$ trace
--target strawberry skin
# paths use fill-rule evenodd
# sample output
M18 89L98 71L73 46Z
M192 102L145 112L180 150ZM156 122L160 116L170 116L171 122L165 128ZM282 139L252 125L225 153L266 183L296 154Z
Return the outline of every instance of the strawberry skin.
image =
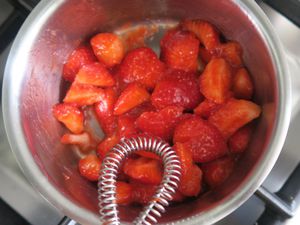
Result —
M241 153L245 151L250 141L252 133L253 133L253 124L249 124L243 127L238 130L229 138L228 142L229 148L232 153Z
M182 175L179 186L179 190L183 195L191 197L195 197L198 196L201 191L202 173L201 169L196 165L192 165L192 167L188 169L188 171L183 175Z
M137 129L135 123L136 118L128 115L122 115L118 117L118 125L117 132L119 137L122 138L129 138L137 134Z
M150 202L155 193L157 188L156 186L147 184L143 184L139 182L133 180L129 182L132 187L132 198L133 202L145 205Z
M97 156L93 154L91 154L79 160L79 162L78 166L80 174L87 179L91 181L96 181L98 180L101 167L101 163Z

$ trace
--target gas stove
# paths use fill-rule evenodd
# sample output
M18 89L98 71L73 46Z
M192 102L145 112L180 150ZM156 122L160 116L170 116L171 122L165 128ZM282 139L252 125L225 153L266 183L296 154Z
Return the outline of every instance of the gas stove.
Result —
M264 225L282 224L293 225L300 224L300 198L297 193L300 192L300 154L298 153L300 126L300 113L296 113L294 117L289 129L288 135L286 141L279 158L273 169L263 184L253 196L235 211L225 218L217 223L217 225L251 225L255 224ZM4 128L2 115L1 113L0 124L0 219L0 224L10 225L23 224L41 225L72 224L76 224L76 222L69 219L38 194L27 181L17 163L10 149L6 136ZM266 0L257 2L269 18L280 38L286 50L296 57L300 57L300 47L299 43L300 37L300 4L299 0ZM7 56L12 42L18 30L27 16L39 1L37 0L0 0L0 79L2 84L3 73Z

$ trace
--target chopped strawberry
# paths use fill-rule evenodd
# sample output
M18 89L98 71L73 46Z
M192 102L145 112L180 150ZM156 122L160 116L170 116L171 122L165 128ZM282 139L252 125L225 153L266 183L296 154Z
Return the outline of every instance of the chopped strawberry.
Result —
M131 203L132 201L132 193L133 189L131 185L125 182L119 181L117 181L116 184L116 203L122 205L127 205Z
M84 132L80 134L71 134L67 133L62 136L61 138L61 142L64 144L68 144L77 145L80 149L81 151L86 152L87 152L94 149L96 145L94 140L92 139L91 135L86 132Z
M236 131L229 139L228 142L229 148L232 153L240 153L244 152L247 147L252 135L253 131L253 124L249 124L245 126Z
M212 53L208 50L204 48L200 47L199 49L199 53L200 57L203 61L206 65L213 57L213 53Z
M111 74L110 73L104 66L104 65L98 62L97 62L82 66L75 78L75 82L83 84L87 84L96 86L107 87L113 86L115 85L115 81Z
M156 111L156 108L152 105L150 101L143 103L130 110L126 113L124 114L126 115L137 118L143 113L146 112L151 112Z
M231 71L229 64L223 59L221 58L214 58L208 63L199 79L200 89L201 92L207 99L212 101L216 103L224 103L230 96L231 95L230 90L232 82Z
M117 134L113 134L113 135L107 137L100 142L97 147L97 153L100 158L100 159L104 159L105 156L107 152L113 148L120 140L119 136Z
M182 202L185 198L185 197L181 192L177 190L173 195L172 193L172 201L175 202Z
M86 46L80 46L71 53L68 58L66 63L64 64L63 69L63 75L62 75L65 80L72 82L74 81L76 75L82 66L85 65L92 63L96 61L96 58L91 48Z
M197 81L197 76L193 73L187 73L183 71L171 71L164 79L157 84L152 94L151 101L154 106L158 109L164 108L168 106L175 106L182 107L185 109L191 110L199 104L202 98Z
M199 42L195 36L189 32L185 31L175 30L171 30L166 33L162 39L160 43L161 47L161 59L171 68L181 70L188 72L194 72L197 70L198 64L197 62L198 58L199 46Z
M143 48L138 48L131 51L127 54L120 66L119 73L120 76L125 83L139 82L140 84L145 85L148 89L153 89L158 81L163 77L165 70L165 66L158 58L153 50L147 47L141 47Z
M104 95L102 99L94 105L94 110L96 114L97 119L101 127L105 134L109 136L113 134L115 131L117 127L117 119L115 115L113 115L113 111L115 102L116 102L117 98L116 92L111 88L109 88L104 90Z
M192 155L189 149L187 149L185 145L183 143L177 142L173 147L176 152L177 156L178 155L180 162L182 171L181 172L182 175L186 174L191 168L193 165L194 164L193 161Z
M241 67L243 64L242 55L243 53L242 48L238 42L232 41L230 42L229 42L219 45L216 50L216 54L220 57L224 58L231 66L236 67Z
M205 47L206 49L211 50L217 47L220 43L219 37L219 33L215 27L210 23L206 21L200 20L186 20L184 21L183 21L181 25L182 25L183 29L187 30L195 34L196 36Z
M207 99L206 99L200 103L194 110L194 114L198 115L205 119L206 119L213 113L217 110L219 109L222 104L218 104L214 102Z
M256 104L250 101L244 100L230 99L218 110L214 114L209 117L208 121L217 127L221 132L226 140L234 133L243 126L256 118L260 115L261 111L260 107Z
M254 90L253 84L251 80L251 78L248 72L245 68L240 68L234 76L233 78L233 82L232 89L235 97L239 99L251 99L253 94L253 88Z
M100 33L96 35L95 35L90 41L92 47L95 54L100 62L104 63L107 67L112 67L117 64L119 64L122 60L124 56L124 49L123 44L120 38L116 35L112 33Z
M78 105L78 106L91 105L102 100L105 94L103 89L95 87L96 86L83 84L73 83L69 89L63 101L66 103L74 103Z
M195 197L196 196L200 193L201 189L202 177L202 172L200 168L196 165L192 165L192 167L188 169L188 171L181 176L179 187L179 191L185 196Z
M160 160L160 157L156 154L148 151L143 150L135 152L137 155L152 159Z
M137 119L136 124L137 122L137 127L144 132L155 136L161 137L162 139L169 140L172 138L174 130L176 125L179 121L179 119L182 114L183 108L174 106L169 106L157 112L145 112L141 114L141 116Z
M205 182L212 188L218 186L224 182L229 176L232 172L234 168L235 160L231 157L227 156L211 162L203 164L202 165L201 167L203 172Z
M91 154L79 160L79 166L78 164L80 174L87 179L91 181L96 181L98 180L101 167L101 163L97 156L93 154Z
M141 157L137 159L130 159L130 158L125 161L123 169L124 173L130 177L136 180L146 184L151 184L156 185L160 184L160 183L162 179L162 166L160 162L156 160L142 157Z
M133 189L132 190L132 196L133 202L135 202L144 205L150 202L156 191L157 187L152 185L147 184L143 184L135 181L131 181L130 183Z
M83 112L77 107L75 105L66 103L61 103L63 104L57 104L53 107L52 111L54 116L57 120L61 122L73 133L78 134L83 132L84 126L83 127L84 117Z
M135 122L136 118L131 116L126 115L122 115L118 117L118 125L117 132L119 137L122 138L129 138L137 134L137 129L135 125Z
M120 115L141 104L149 100L150 99L150 95L145 88L136 83L132 83L127 86L127 87L121 94L115 104L114 109L114 115Z

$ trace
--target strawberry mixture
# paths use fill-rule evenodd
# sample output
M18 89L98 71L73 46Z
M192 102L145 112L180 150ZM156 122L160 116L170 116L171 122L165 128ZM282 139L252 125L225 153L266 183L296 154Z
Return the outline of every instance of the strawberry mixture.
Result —
M176 27L167 31L160 42L160 56L142 42L143 46L128 47L125 40L113 33L100 33L92 37L88 44L81 45L70 54L63 68L62 78L69 82L69 87L61 103L53 105L53 116L69 130L61 138L62 144L77 146L82 156L78 163L78 171L85 178L93 182L97 181L102 161L108 151L122 139L144 134L161 138L172 145L180 159L182 168L182 175L178 190L173 197L173 202L180 202L190 197L196 197L222 184L234 170L236 163L247 147L255 127L254 120L260 116L261 108L252 99L254 88L249 72L243 63L242 48L237 41L224 41L216 27L208 22L200 20L184 20ZM116 191L118 204L146 204L151 198L162 179L163 166L159 156L146 151L139 151L125 160L118 178ZM88 113L94 114L104 134L100 140L87 125L90 119Z

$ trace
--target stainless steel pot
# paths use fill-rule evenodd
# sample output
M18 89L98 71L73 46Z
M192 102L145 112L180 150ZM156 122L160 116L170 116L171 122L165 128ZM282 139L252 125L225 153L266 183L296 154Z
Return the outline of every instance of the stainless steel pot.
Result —
M78 173L76 165L76 156L65 146L61 145L59 139L65 129L52 117L51 106L58 102L63 94L61 74L62 66L68 55L81 41L100 31L109 31L127 22L133 22L154 20L161 22L186 18L203 18L215 24L227 38L239 41L244 48L244 60L253 77L257 102L262 106L263 112L249 148L241 160L235 172L222 186L192 201L169 207L160 223L189 224L210 224L219 220L234 210L253 194L271 170L279 154L284 142L290 121L292 106L297 104L299 94L294 95L292 100L291 69L299 66L292 57L287 56L266 17L253 0L153 0L149 1L135 0L43 0L35 9L27 19L15 40L6 66L3 91L3 108L6 131L12 148L26 176L45 198L65 214L83 224L99 224L97 208L97 196L95 187L81 177ZM133 207L120 207L122 221L131 221L140 209ZM299 79L294 81L292 85L299 85ZM291 62L289 67L287 61Z

